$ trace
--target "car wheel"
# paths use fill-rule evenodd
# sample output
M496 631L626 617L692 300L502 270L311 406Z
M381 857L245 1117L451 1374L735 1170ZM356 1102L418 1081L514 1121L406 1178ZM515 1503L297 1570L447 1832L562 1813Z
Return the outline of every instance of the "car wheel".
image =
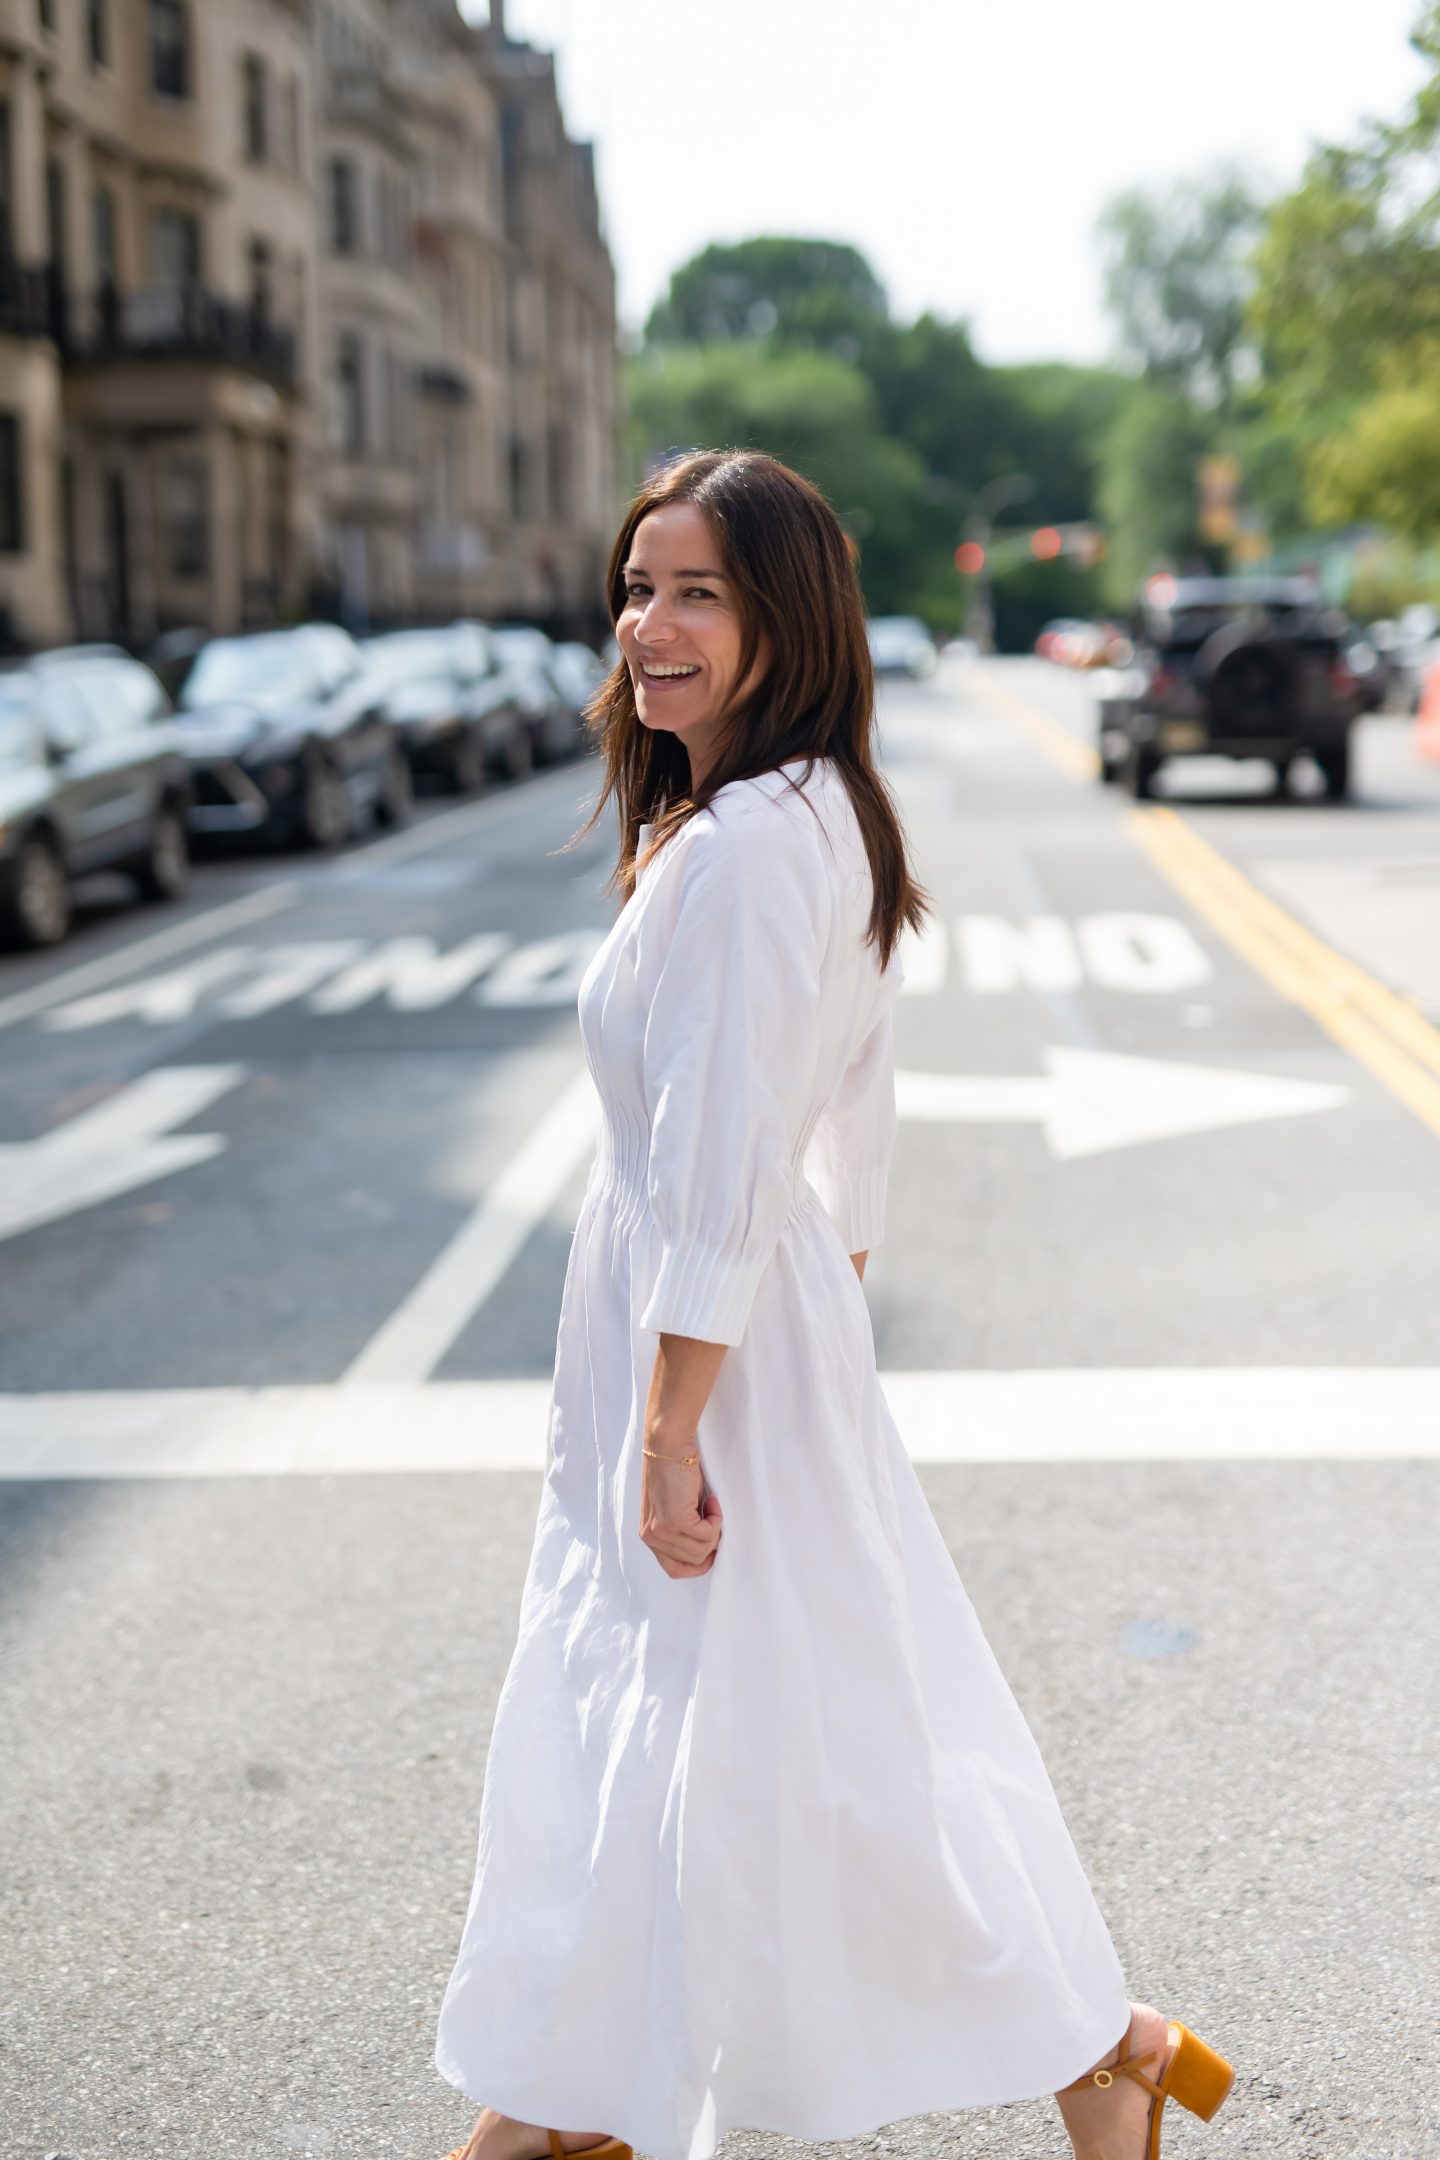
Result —
M7 942L33 949L60 944L69 929L74 908L69 878L58 848L47 836L34 835L23 842L14 861L9 882L0 905L0 925Z
M477 728L462 729L448 775L451 791L462 796L482 791L486 778L484 742Z
M351 821L349 798L341 775L329 760L317 755L308 760L305 769L300 823L303 840L311 847L328 852L339 848L349 836Z
M1351 783L1351 767L1350 748L1348 740L1327 751L1313 753L1324 782L1324 792L1327 800L1336 801L1344 800L1349 796Z
M180 900L188 889L190 874L190 855L183 817L173 805L166 803L159 808L152 828L148 850L135 872L137 886L145 899L158 903Z
M1148 800L1154 794L1154 781L1159 769L1160 760L1151 746L1132 739L1128 745L1123 768L1123 781L1130 795L1137 800Z
M534 742L528 723L521 722L512 728L506 744L502 769L508 779L517 780L525 777L534 769L535 761Z
M377 823L387 828L394 828L404 824L411 814L414 804L414 787L409 761L398 744L392 749L375 807Z

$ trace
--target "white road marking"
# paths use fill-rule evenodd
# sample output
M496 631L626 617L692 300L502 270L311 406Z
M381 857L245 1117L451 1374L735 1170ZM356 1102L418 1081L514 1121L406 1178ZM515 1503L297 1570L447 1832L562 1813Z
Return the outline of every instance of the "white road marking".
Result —
M898 955L903 971L901 994L908 996L938 993L942 989L948 972L949 944L945 925L936 915L926 918L919 932L908 928L902 933Z
M1210 1462L1381 1462L1440 1458L1440 1368L1291 1368L884 1372L881 1382L909 1456L916 1464L1027 1465ZM537 1379L384 1387L285 1386L0 1396L0 1477L17 1480L541 1471L547 1461L551 1384Z
M30 1142L0 1144L0 1241L55 1221L213 1157L225 1147L224 1137L211 1134L173 1134L171 1129L200 1114L244 1077L243 1065L157 1068L58 1128Z
M440 953L431 937L419 935L398 936L375 948L310 996L308 1009L319 1016L349 1013L382 995L393 1012L433 1011L467 990L512 947L514 940L507 933L489 932L470 937L446 953Z
M490 1006L525 1007L574 1004L587 967L604 940L605 932L582 930L533 941L506 955L480 984L476 994L480 1003Z
M133 1017L155 1026L172 1025L191 1018L205 992L240 973L258 957L257 952L245 946L226 946L160 974L143 976L62 1005L41 1015L40 1026L51 1032L72 1032L90 1029Z
M287 908L301 896L303 888L297 881L269 886L189 918L180 923L50 977L28 989L0 1001L0 1028L7 1027L91 992L135 969Z
M1068 1046L1050 1046L1043 1054L1048 1071L1044 1076L981 1076L902 1071L896 1074L897 1111L901 1117L924 1122L1039 1123L1055 1158L1068 1161L1143 1143L1279 1118L1306 1115L1339 1107L1349 1099L1346 1089L1277 1076L1126 1056Z
M1087 978L1100 988L1142 995L1167 995L1202 984L1214 974L1211 961L1188 926L1175 917L1137 911L1097 913L1071 921L1049 913L1015 920L977 913L960 917L954 927L966 990L988 996L1025 989L1050 994L1079 990Z
M1012 992L1020 988L1047 993L1077 990L1083 983L1083 966L1069 923L1058 915L1036 915L1015 923L1001 916L965 915L955 924L965 985L974 994L989 995Z
M266 948L255 956L257 970L245 984L224 992L217 1002L220 1013L230 1019L258 1018L310 993L342 967L351 964L365 949L365 940L350 938L287 943Z
M517 811L539 807L578 783L577 820L588 816L595 792L584 779L589 762L529 779L519 798L508 792L454 808L403 832L359 846L301 879L267 885L47 978L0 1001L0 1030L110 983L136 969L288 908L310 891L366 877L376 869L429 852L515 816Z
M340 1383L347 1390L373 1386L410 1386L427 1379L501 1280L506 1270L581 1162L593 1150L599 1131L599 1099L586 1069L570 1085L496 1177L480 1204L400 1305L355 1359Z

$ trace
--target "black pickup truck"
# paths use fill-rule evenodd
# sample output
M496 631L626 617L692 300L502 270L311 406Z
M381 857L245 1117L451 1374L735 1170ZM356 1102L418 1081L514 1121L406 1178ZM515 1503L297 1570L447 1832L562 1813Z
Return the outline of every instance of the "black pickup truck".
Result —
M1105 782L1122 782L1136 798L1148 796L1162 763L1173 757L1207 755L1268 760L1282 789L1295 758L1307 753L1320 769L1327 799L1343 800L1350 787L1350 730L1365 701L1345 658L1346 623L1307 579L1177 578L1166 575L1148 581L1132 621L1135 643L1134 665L1112 679L1100 699L1098 716L1100 771Z

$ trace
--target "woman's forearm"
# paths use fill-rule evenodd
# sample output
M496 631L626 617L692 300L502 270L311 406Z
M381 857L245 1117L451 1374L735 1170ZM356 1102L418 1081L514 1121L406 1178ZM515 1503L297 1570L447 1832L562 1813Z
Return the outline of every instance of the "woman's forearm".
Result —
M689 1452L702 1413L715 1384L727 1346L677 1334L660 1333L645 1411L645 1445L677 1455Z
M685 1454L715 1383L728 1346L676 1334L660 1333L644 1415L647 1447L668 1446L671 1453ZM862 1282L868 1253L864 1251L849 1255L858 1277Z

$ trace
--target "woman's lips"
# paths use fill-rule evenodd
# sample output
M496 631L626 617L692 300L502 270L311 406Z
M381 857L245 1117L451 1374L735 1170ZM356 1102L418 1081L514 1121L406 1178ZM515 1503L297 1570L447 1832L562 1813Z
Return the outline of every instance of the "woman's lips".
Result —
M697 666L689 672L677 675L651 675L641 663L639 670L639 679L648 693L668 693L694 683L699 679L700 671Z

